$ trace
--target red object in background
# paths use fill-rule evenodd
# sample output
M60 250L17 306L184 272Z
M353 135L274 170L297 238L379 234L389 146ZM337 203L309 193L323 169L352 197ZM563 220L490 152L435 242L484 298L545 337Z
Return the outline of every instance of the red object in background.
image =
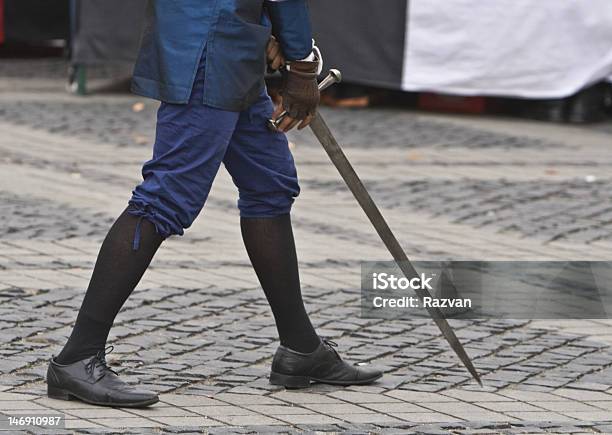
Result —
M4 0L0 0L0 43L1 45L4 41Z
M419 96L418 107L425 110L449 112L475 114L481 114L485 112L487 108L487 98L483 97L468 97L444 95L432 93L421 93Z

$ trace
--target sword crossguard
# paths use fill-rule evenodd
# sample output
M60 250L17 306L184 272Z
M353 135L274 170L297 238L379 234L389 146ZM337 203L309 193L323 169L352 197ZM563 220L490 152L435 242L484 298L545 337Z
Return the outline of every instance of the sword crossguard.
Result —
M320 92L324 91L333 85L342 81L342 75L340 71L336 69L331 69L328 75L320 82L318 87ZM288 115L287 111L284 111L278 116L276 120L270 119L268 121L268 128L272 131L278 131L278 128L282 122Z

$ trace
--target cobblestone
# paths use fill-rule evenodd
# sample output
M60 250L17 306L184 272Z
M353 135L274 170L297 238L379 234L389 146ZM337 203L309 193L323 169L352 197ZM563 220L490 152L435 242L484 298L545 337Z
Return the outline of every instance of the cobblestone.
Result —
M302 431L357 433L575 433L612 431L612 345L608 322L593 321L461 320L451 321L485 381L485 389L478 389L427 318L397 321L361 319L359 305L360 261L389 257L310 135L291 135L304 189L303 198L297 202L294 219L301 258L304 299L320 332L340 343L341 353L352 360L385 368L386 376L373 386L345 388L317 385L299 393L269 385L267 375L277 339L271 315L240 243L233 184L221 173L203 215L185 238L168 241L117 320L110 339L117 346L108 361L129 380L160 392L162 402L148 410L103 410L78 402L63 402L45 398L44 376L49 357L58 351L70 332L99 244L137 179L140 164L148 157L156 104L134 105L142 100L128 96L99 95L82 100L49 91L48 95L0 95L0 327L0 411L51 410L72 416L68 426L84 433L295 433ZM386 110L340 111L322 110L406 247L418 259L487 258L610 259L610 231L608 135L600 132L557 126L435 116ZM51 72L36 74L30 80L59 79L59 65L50 65Z
M612 182L609 176L605 179L592 178L586 170L581 177L562 181L497 179L487 180L451 177L445 180L427 180L403 181L395 177L368 184L386 207L402 207L408 210L425 210L436 216L448 217L453 222L464 223L478 227L490 227L503 232L517 232L526 237L537 237L546 240L568 239L588 243L612 238L612 207L606 201ZM363 112L343 111L322 110L348 148L361 149L378 148L401 150L405 148L451 148L505 150L523 146L530 150L563 149L568 145L540 139L537 140L475 129L444 122L425 119L395 111L373 110ZM92 102L3 102L0 98L0 120L54 132L59 132L79 138L113 144L120 147L133 146L150 146L154 136L150 126L154 124L156 103L147 102L135 112L133 108L140 100L122 98ZM305 180L303 185L332 194L345 189L340 183L311 180ZM610 158L603 160L581 160L561 163L585 169L599 166L610 167ZM467 162L467 164L492 169L501 165L528 166L531 162ZM87 225L80 225L81 219L63 225L70 233L87 231ZM537 162L538 166L556 167L561 162L547 155L545 160ZM6 198L6 207L18 207L17 198ZM310 138L299 143L313 148L318 145ZM18 155L12 157L13 162L19 164L23 158ZM419 168L424 163L413 160L410 165ZM29 204L30 211L36 215L36 204ZM73 176L81 176L77 168L72 168ZM14 231L14 227L9 225L5 232ZM31 232L36 234L39 229L32 227ZM21 225L25 226L31 219L26 219ZM21 218L23 213L11 215ZM466 163L454 162L454 166Z
M568 240L589 243L612 238L612 205L608 201L612 180L589 182L582 180L572 180L557 182L549 182L541 180L528 181L460 179L434 181L426 180L403 182L396 179L390 179L379 183L373 182L368 185L378 200L388 208L403 208L413 211L429 211L432 215L449 217L452 222L469 224L479 228L491 227L500 232L517 232L526 237L538 237L545 241ZM309 182L308 187L325 191L332 194L346 188L338 182Z

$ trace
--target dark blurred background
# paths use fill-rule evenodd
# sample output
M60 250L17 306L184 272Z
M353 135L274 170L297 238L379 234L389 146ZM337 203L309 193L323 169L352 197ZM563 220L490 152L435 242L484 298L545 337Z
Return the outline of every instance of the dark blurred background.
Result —
M419 53L423 33L420 29L428 25L422 17L427 17L426 2L392 0L309 0L317 43L322 49L327 67L337 67L343 71L345 83L330 90L323 99L325 105L345 107L396 106L422 110L477 114L500 114L547 121L581 123L611 120L612 88L605 74L598 78L590 77L570 95L536 98L510 91L489 92L485 84L488 79L485 60L481 61L484 71L477 72L483 83L481 96L478 86L465 92L453 92L452 87L418 84L419 67L425 71L446 59L431 60ZM52 59L61 63L54 63L52 70L64 72L67 91L82 94L111 90L125 92L128 88L130 70L138 49L146 0L0 0L0 67L11 59ZM452 16L440 14L438 34L444 38L448 33L456 32ZM442 75L452 68L457 59L448 59L448 67L436 70ZM101 88L92 84L105 78L109 81ZM586 27L594 24L577 20L575 25ZM467 52L478 46L478 41L471 41ZM270 87L273 91L277 80L270 76ZM454 0L455 7L461 7L462 0ZM432 59L436 54L434 49L428 56ZM435 2L430 14L436 13ZM544 75L545 71L528 72ZM612 65L608 75L612 79ZM4 72L0 69L0 81Z

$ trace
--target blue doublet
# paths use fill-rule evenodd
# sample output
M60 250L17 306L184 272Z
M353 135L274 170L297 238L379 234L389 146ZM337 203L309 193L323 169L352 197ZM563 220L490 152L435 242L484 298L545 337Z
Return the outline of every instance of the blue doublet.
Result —
M140 52L134 69L132 91L137 94L170 103L184 104L189 101L199 63L206 47L206 77L202 102L212 107L228 110L241 111L249 107L259 96L264 87L264 75L266 67L265 50L271 31L277 37L287 60L297 60L305 58L312 50L312 34L305 0L150 0L147 9L147 19Z

